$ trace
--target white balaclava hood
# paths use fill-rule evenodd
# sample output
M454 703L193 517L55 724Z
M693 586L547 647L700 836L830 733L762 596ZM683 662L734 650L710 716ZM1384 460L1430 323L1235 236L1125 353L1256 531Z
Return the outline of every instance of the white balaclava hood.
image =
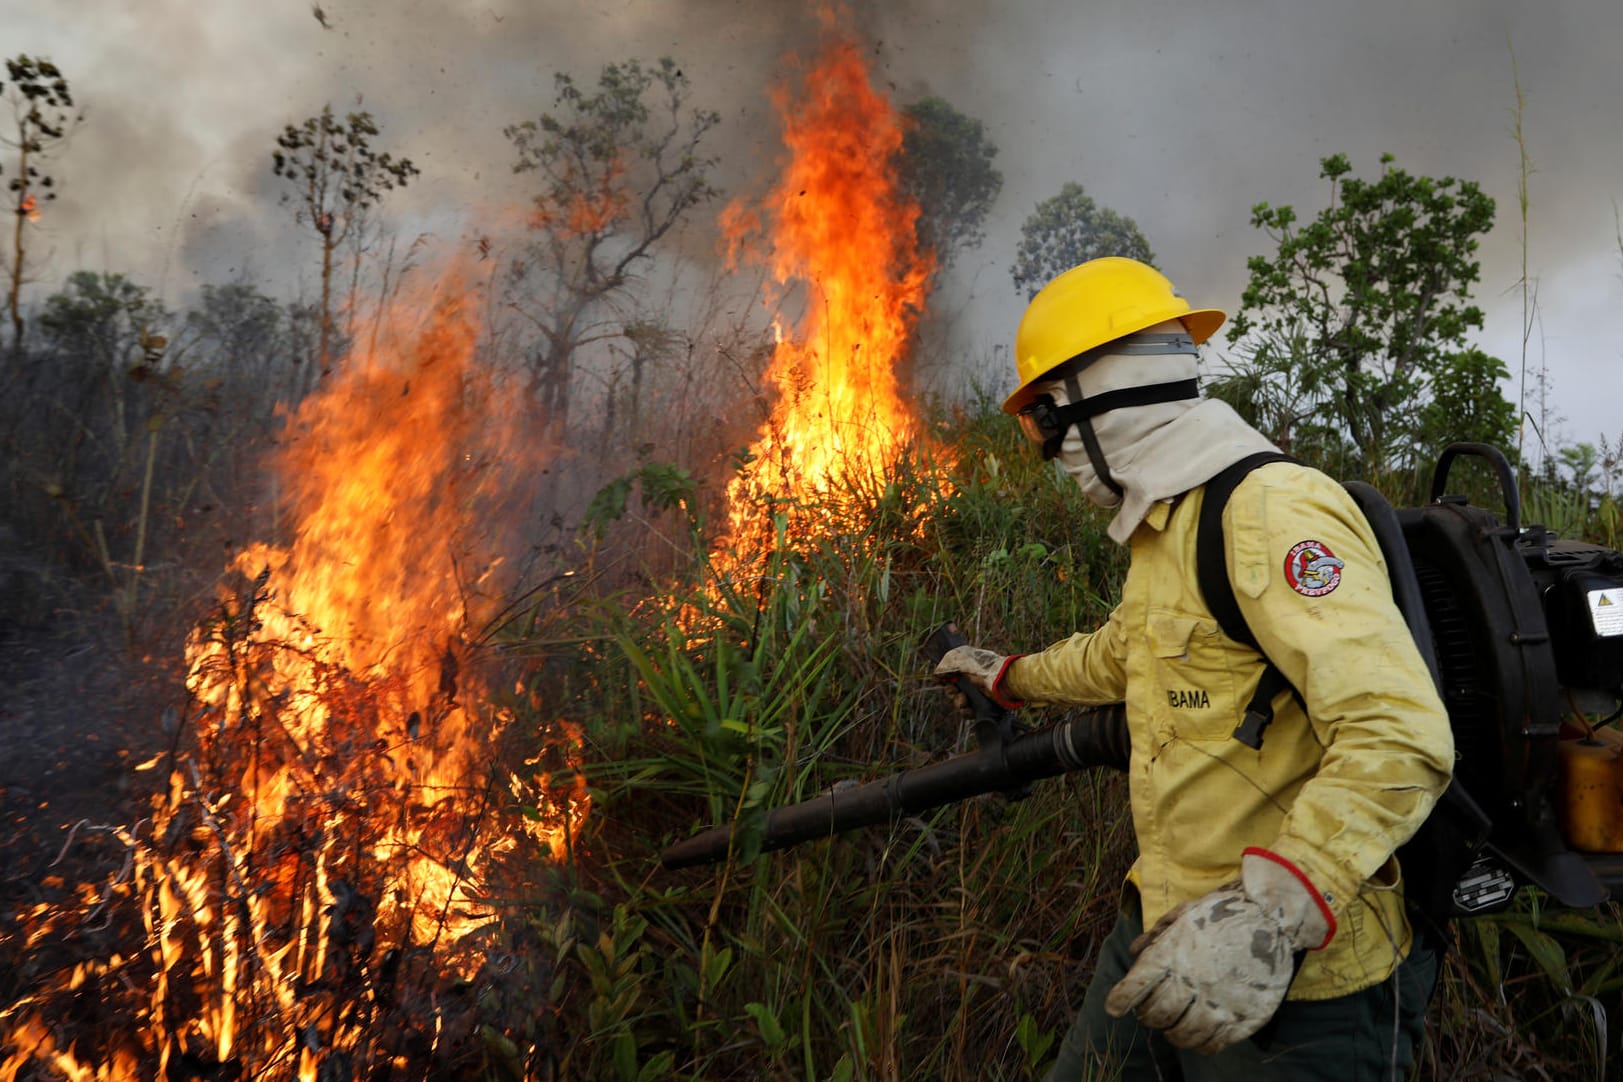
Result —
M1124 545L1156 501L1171 499L1209 480L1228 466L1254 453L1278 449L1219 400L1193 398L1113 409L1071 426L1056 458L1091 501L1101 506L1119 508L1107 531L1113 540ZM1162 345L1174 353L1111 353L1108 346L1079 372L1033 385L1037 393L1051 395L1057 407L1097 397L1109 392L1198 378L1196 348L1185 338L1181 347ZM1142 349L1149 343L1166 343L1169 335L1187 335L1180 321L1172 320L1119 340ZM1086 445L1084 426L1090 426L1106 476L1101 476Z

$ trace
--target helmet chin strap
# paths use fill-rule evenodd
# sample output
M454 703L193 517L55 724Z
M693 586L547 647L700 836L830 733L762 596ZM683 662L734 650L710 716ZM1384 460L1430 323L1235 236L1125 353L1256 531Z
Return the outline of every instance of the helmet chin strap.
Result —
M1111 474L1092 422L1092 417L1084 417L1074 423L1096 477L1120 500L1124 497L1124 491ZM1065 385L1071 403L1083 402L1084 398L1077 372L1072 372L1065 377Z
M1198 352L1190 336L1184 333L1167 334L1150 332L1135 335L1103 345L1076 357L1062 367L1062 377L1068 400L1063 412L1078 433L1095 476L1120 502L1125 496L1124 489L1111 473L1092 418L1111 410L1188 399L1198 398L1198 385L1194 379L1151 384L1102 393L1089 398L1081 388L1080 374L1103 356L1197 356Z

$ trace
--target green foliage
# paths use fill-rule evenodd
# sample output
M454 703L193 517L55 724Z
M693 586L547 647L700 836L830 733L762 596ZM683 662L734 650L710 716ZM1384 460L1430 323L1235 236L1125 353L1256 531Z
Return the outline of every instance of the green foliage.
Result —
M1326 390L1311 357L1311 347L1304 334L1298 331L1256 349L1242 346L1241 361L1230 360L1224 369L1204 384L1206 396L1227 402L1251 425L1289 453L1340 477L1362 476L1366 465L1351 451L1334 411L1323 406Z
M627 512L631 490L634 485L639 487L645 504L660 510L689 509L693 515L699 485L691 473L677 466L659 463L645 463L638 468L607 483L589 501L583 516L583 527L600 539L610 523L620 520ZM699 525L695 516L694 525Z
M307 352L303 340L318 318L311 310L298 305L284 305L245 281L222 285L204 284L197 305L187 312L183 326L187 356L196 358L193 367L218 383L223 406L234 414L268 423L275 401L292 402L298 397L297 361Z
M1505 411L1496 381L1505 377L1502 364L1465 345L1468 333L1482 327L1482 312L1470 302L1470 288L1479 278L1478 238L1492 227L1495 203L1473 182L1415 176L1392 166L1390 154L1382 158L1383 173L1371 182L1354 177L1344 154L1321 160L1321 176L1330 182L1330 204L1304 225L1290 206L1255 205L1251 222L1277 244L1275 255L1249 258L1250 279L1230 333L1243 343L1236 377L1253 389L1263 382L1284 384L1280 393L1259 405L1261 428L1289 450L1300 435L1311 445L1329 447L1339 442L1378 475L1390 465L1411 463L1418 447L1446 443L1451 420L1462 410L1465 423L1489 435L1503 432Z
M1611 548L1623 547L1623 516L1614 486L1617 467L1616 449L1603 439L1599 447L1586 442L1559 448L1554 456L1545 456L1542 469L1524 477L1523 522L1546 525L1561 537L1586 540Z
M540 189L534 197L531 252L513 262L509 285L512 302L542 339L533 359L541 402L558 425L567 421L576 349L588 342L618 337L640 322L606 310L610 299L624 294L641 265L652 258L657 244L694 209L718 195L710 179L716 159L702 154L703 140L721 120L716 111L689 108L690 81L674 60L665 56L651 69L635 59L602 67L594 90L583 89L568 72L555 75L556 95L552 110L503 130L518 152L514 172L537 175Z
M24 325L20 307L21 287L25 280L24 230L38 210L38 203L56 199L55 178L41 169L39 161L65 140L80 117L72 112L74 105L68 81L50 60L22 54L6 60L8 83L0 81L0 95L12 108L13 126L0 140L17 155L6 184L12 198L14 219L8 301L13 327L13 354L20 355Z
M1513 450L1517 429L1517 413L1514 404L1505 398L1500 389L1510 375L1502 361L1473 347L1443 357L1440 365L1430 378L1430 397L1421 408L1413 441L1418 453L1432 458L1450 443L1465 441L1486 443L1509 452Z
M1108 256L1125 256L1153 265L1154 255L1134 220L1097 204L1077 182L1066 182L1057 194L1039 203L1022 225L1020 241L1011 271L1016 288L1032 298L1047 282L1072 267L1092 259Z
M20 54L5 61L10 85L0 82L6 100L12 107L16 133L5 138L6 144L18 152L18 165L8 181L7 189L17 195L20 215L27 216L21 201L38 188L44 200L55 200L54 179L41 171L31 158L45 153L49 146L64 139L69 129L79 118L70 112L74 106L69 84L58 68L49 59Z
M77 358L102 366L103 371L125 373L143 365L154 336L172 318L161 303L151 297L150 291L121 274L78 271L70 275L61 291L47 298L39 321L48 346L63 356Z
M712 821L728 821L742 812L753 812L741 843L746 860L758 849L762 813L769 803L800 798L796 766L802 755L820 753L840 736L846 705L840 702L831 667L837 657L838 635L811 617L821 589L812 583L809 596L793 591L773 592L764 611L747 598L732 593L713 604L698 598L664 625L660 639L647 647L624 631L616 638L651 708L670 726L668 753L653 759L623 762L608 771L611 778L629 771L669 793L692 792L705 797L704 815ZM790 562L776 566L790 583L800 580L799 570ZM712 628L705 632L686 625L695 620Z
M361 228L369 212L388 191L405 186L420 172L410 159L375 150L372 142L381 132L370 112L352 112L340 121L327 103L320 113L283 129L272 157L274 175L285 179L293 189L283 199L297 204L297 219L309 225L320 239L322 252L321 318L318 359L323 375L329 371L333 360L332 263L334 251Z
M940 547L942 604L956 616L968 635L994 640L1040 628L1054 637L1103 622L1126 566L1126 552L1103 533L1110 516L1089 503L1072 480L1034 454L1029 443L992 402L986 401L973 413L959 417L962 433L956 445L958 467L944 513L931 521Z
M278 347L287 315L278 302L248 283L240 282L225 285L203 284L198 307L186 313L186 324L199 338L208 357L224 371L238 370L279 351Z
M519 155L513 171L539 173L542 187L536 198L537 228L552 233L554 242L581 237L587 246L576 258L599 294L623 287L628 270L692 208L716 196L709 176L716 159L699 156L699 147L705 135L721 121L716 111L696 110L683 116L691 90L688 78L670 57L663 57L652 70L635 60L603 66L595 92L584 92L569 73L557 73L554 110L504 129ZM629 231L636 238L631 252L607 254L601 245ZM657 90L657 101L646 100L650 90Z
M1603 1078L1609 1021L1606 1005L1623 985L1617 966L1623 935L1616 906L1580 911L1554 909L1540 892L1531 889L1521 892L1512 908L1502 913L1458 921L1455 925L1457 949L1448 956L1434 1011L1433 1055L1464 1068L1488 1062L1524 1076Z
M1567 471L1572 487L1580 492L1587 493L1596 480L1596 474L1600 456L1594 445L1586 442L1560 448L1555 458Z
M575 944L575 954L588 979L590 994L586 1009L586 1029L582 1041L587 1077L616 1079L625 1082L668 1077L675 1057L668 1049L645 1059L639 1046L637 1023L651 991L647 977L652 967L649 952L642 939L649 922L620 906L614 909L610 925L599 933L595 942Z
M1002 187L1003 176L993 163L998 151L978 120L963 113L940 97L927 97L903 109L908 122L897 166L901 189L921 207L915 230L920 247L934 253L938 275L948 269L961 251L978 247L984 239L984 222Z
M226 537L242 538L251 507L264 496L257 454L272 437L275 402L288 385L273 376L288 369L290 321L273 302L248 286L204 289L204 304L182 318L162 304L148 287L118 272L76 271L31 311L29 364L0 378L0 488L9 526L38 563L25 596L8 598L7 606L21 616L40 602L101 612L108 588L127 632L180 604L190 604L210 592L203 581L216 575Z
M1027 1065L1035 1077L1039 1069L1047 1060L1049 1050L1056 1044L1058 1037L1055 1032L1041 1026L1032 1014L1027 1013L1020 1016L1014 1035L1025 1057Z
M78 271L69 276L62 290L48 297L38 320L45 343L66 377L76 385L80 396L71 405L71 423L79 427L78 438L63 446L52 471L66 498L86 500L99 509L108 490L124 481L132 451L147 442L140 437L163 427L163 395L176 389L177 371L164 362L169 343L164 330L174 317L146 289L121 274Z
M70 276L63 291L48 297L40 322L49 347L80 396L67 419L73 434L35 461L47 471L46 487L86 553L91 553L110 582L126 634L132 633L151 523L152 497L163 431L183 403L180 369L166 362L167 336L159 332L172 317L146 290L119 274L79 271Z
M287 179L295 191L284 199L298 203L300 218L319 234L340 244L359 221L360 215L377 204L389 190L406 186L420 172L410 159L375 150L372 143L381 130L370 112L351 112L342 121L335 116L329 103L320 112L296 125L290 123L277 138L277 149L272 156L274 175Z

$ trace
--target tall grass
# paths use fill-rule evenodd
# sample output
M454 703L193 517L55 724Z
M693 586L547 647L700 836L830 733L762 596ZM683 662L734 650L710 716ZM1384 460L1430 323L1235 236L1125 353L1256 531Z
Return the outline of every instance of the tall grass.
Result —
M1509 49L1514 97L1511 132L1518 154L1516 205L1518 214L1520 271L1515 287L1519 290L1521 306L1520 364L1518 386L1518 444L1516 450L1518 458L1525 461L1525 431L1529 418L1527 407L1527 372L1528 348L1537 313L1536 289L1530 277L1528 268L1530 197L1529 181L1535 169L1528 147L1524 123L1527 100L1527 92L1520 80L1514 49ZM1538 434L1542 443L1544 435L1541 430Z
M665 598L569 606L573 646L550 651L554 708L584 728L594 805L570 866L553 873L568 884L529 912L557 967L555 1045L534 1045L528 1069L606 1078L1031 1078L1050 1057L1078 999L1095 944L1110 924L1130 845L1119 778L1078 774L1049 783L1024 800L984 797L901 822L767 856L756 852L764 811L851 779L867 779L962 751L967 736L917 650L926 631L948 618L988 645L1029 648L1103 620L1121 561L1072 484L1058 480L985 409L949 420L966 434L946 452L921 450L878 484L864 478L829 496L841 528L779 542L752 562L709 562ZM717 867L663 872L656 859L664 845L717 822L737 824L731 856Z

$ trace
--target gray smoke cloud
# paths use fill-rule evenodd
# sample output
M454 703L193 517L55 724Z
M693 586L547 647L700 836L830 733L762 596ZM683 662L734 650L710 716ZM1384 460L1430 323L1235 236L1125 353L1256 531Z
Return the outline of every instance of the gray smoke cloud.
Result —
M1623 68L1612 55L1623 26L1623 8L1609 0L1560 0L1535 6L1503 0L1368 0L1356 5L1327 0L1090 0L1084 3L907 2L868 6L855 17L881 85L901 103L936 93L985 122L1006 181L983 248L964 257L948 289L960 351L1002 386L999 365L1023 306L1007 275L1022 218L1069 179L1141 225L1164 268L1193 301L1233 310L1245 279L1244 259L1270 246L1248 223L1253 202L1289 203L1309 215L1326 201L1317 160L1344 151L1366 177L1388 151L1410 172L1476 179L1499 201L1499 223L1484 244L1478 300L1490 313L1482 344L1520 374L1522 324L1512 50L1527 101L1522 123L1534 162L1527 243L1541 316L1529 344L1532 370L1547 363L1568 441L1622 435L1623 369L1610 327L1623 292L1616 218L1623 154L1609 111L1623 96ZM39 291L78 267L126 271L179 304L197 284L245 275L287 291L310 288L315 269L310 237L293 231L268 159L276 132L331 102L336 109L368 108L384 127L380 146L414 158L424 175L386 204L395 225L454 247L472 231L505 227L527 195L501 128L549 109L558 70L589 82L606 61L674 56L694 82L695 103L723 113L715 147L731 195L761 189L777 149L777 122L767 93L792 52L815 45L821 20L813 6L776 0L620 0L591 4L538 0L328 0L256 1L0 0L1 52L48 55L65 70L88 117L54 165L62 193L38 226Z

